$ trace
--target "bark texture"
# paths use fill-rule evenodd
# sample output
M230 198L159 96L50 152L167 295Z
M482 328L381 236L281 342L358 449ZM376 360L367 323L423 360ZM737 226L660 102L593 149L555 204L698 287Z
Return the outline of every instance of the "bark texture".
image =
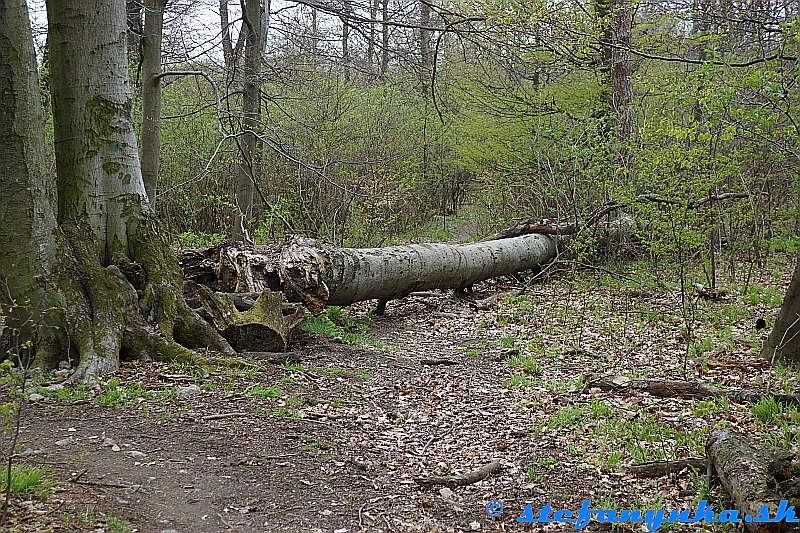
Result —
M758 515L763 506L768 506L770 518L775 516L782 498L776 491L777 481L773 473L776 469L770 465L768 450L758 448L744 435L736 433L728 429L717 429L712 432L706 447L707 455L723 486L732 497L742 516L747 515L754 517ZM746 529L753 533L769 533L785 531L787 525L785 521L770 523L745 522Z
M612 4L614 32L614 46L611 55L611 72L612 102L616 117L619 139L626 140L633 136L637 127L633 104L632 64L628 50L632 42L632 16L630 0L614 0Z
M241 162L239 168L236 197L237 215L234 219L232 233L234 240L250 241L248 225L253 213L254 184L253 165L256 149L256 137L254 132L258 130L260 119L259 77L261 57L261 18L262 12L259 0L245 0L243 27L247 28L245 50L242 114L242 124L245 132L240 143Z
M140 160L143 179L148 198L153 206L157 188L160 163L160 142L161 138L160 125L161 103L161 46L163 30L163 22L166 0L145 0L144 32L142 42L143 55L142 66L142 114Z
M762 351L762 357L770 361L781 359L800 363L800 257L785 296L775 325Z
M37 364L45 367L73 355L81 360L73 380L86 379L117 369L121 353L143 358L190 356L187 349L173 341L173 334L189 345L205 344L231 352L229 345L190 310L180 295L180 273L167 243L160 238L145 196L131 114L126 49L125 0L103 0L90 4L77 0L50 0L48 6L51 83L53 94L58 185L58 213L54 213L44 192L43 135L33 46L23 0L3 1L0 31L4 57L13 58L2 66L2 171L0 178L0 248L13 251L0 257L0 274L9 290L0 304L12 318L14 335L22 342L29 341Z
M0 287L0 315L6 315L4 337L0 334L0 354L5 355L18 340L37 338L40 358L53 359L57 353L66 351L70 336L78 336L86 326L84 302L69 297L80 290L71 274L77 266L59 229L48 197L42 133L44 124L40 105L33 44L25 0L6 0L0 3L0 98L0 251ZM74 305L76 312L72 321L65 311Z

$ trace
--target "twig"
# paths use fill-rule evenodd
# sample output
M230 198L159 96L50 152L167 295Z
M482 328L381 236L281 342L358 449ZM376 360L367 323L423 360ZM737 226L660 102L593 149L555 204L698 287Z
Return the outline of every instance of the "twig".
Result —
M223 413L203 416L200 420L206 421L222 419L237 417L247 416L247 413L243 412L232 412L228 413Z
M654 478L664 476L671 473L676 473L681 471L688 467L699 470L705 471L707 464L707 458L688 458L674 461L654 461L643 463L630 465L622 467L623 472L641 477Z
M427 366L444 365L457 365L459 362L447 359L422 359L420 363Z

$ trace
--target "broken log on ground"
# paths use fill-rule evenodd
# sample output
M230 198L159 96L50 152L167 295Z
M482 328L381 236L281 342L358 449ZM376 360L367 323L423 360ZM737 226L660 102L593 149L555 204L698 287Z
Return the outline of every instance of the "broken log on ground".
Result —
M718 387L699 382L672 380L658 380L634 379L624 376L607 375L596 377L586 376L583 392L588 392L592 389L617 392L644 392L654 396L669 398L677 397L692 398L726 397L731 401L742 404L757 403L764 399L772 399L780 405L800 405L800 395L776 394Z
M189 281L188 288L201 304L204 318L219 331L236 351L241 352L247 351L256 346L265 352L285 351L290 343L295 329L305 319L305 309L296 305L293 312L291 307L286 306L283 294L265 289L255 301L252 307L247 311L239 311L233 301L225 295L220 296L209 288Z
M781 495L778 489L779 482L789 479L792 471L791 460L793 455L785 451L764 444L758 445L752 442L746 435L738 433L726 428L712 431L706 447L707 456L723 487L731 496L743 519L747 514L754 518L767 509L770 518L774 518L782 500L786 498ZM767 523L750 521L744 521L745 526L751 533L771 533L784 531L787 525L785 521Z
M477 469L461 475L451 476L416 476L412 478L414 482L424 487L429 487L435 485L440 485L449 487L464 486L476 483L483 480L496 473L500 472L502 466L499 460L495 460Z

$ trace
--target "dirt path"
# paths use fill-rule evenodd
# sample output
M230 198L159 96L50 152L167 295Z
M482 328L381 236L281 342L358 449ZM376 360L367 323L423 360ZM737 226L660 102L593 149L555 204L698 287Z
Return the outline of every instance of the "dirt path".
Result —
M107 516L122 518L141 532L294 531L439 531L574 530L572 526L519 525L515 520L528 502L538 508L551 501L554 508L578 509L583 499L616 507L692 508L698 476L688 471L664 479L642 480L621 474L611 461L619 450L652 449L654 454L693 455L704 431L722 419L739 420L746 411L732 406L727 412L678 416L687 409L686 402L574 394L576 378L585 372L635 367L636 355L625 356L603 336L608 318L598 314L587 331L585 349L566 351L540 334L543 315L567 329L576 317L556 314L570 304L570 292L554 303L555 288L537 288L523 304L483 312L442 297L411 298L390 305L386 316L373 319L366 334L376 346L344 344L322 334L303 333L295 346L301 364L290 367L244 360L237 365L199 366L127 363L117 381L87 393L57 391L28 407L21 439L26 463L51 465L61 485L45 518L18 512L16 524L23 531L47 526L56 531L112 531ZM496 458L502 462L501 474L464 488L420 488L411 477L418 474L453 475L477 468ZM660 353L649 353L649 364L668 371L664 363L684 348L650 319L647 342L663 347ZM599 429L613 410L627 433L601 435ZM507 510L498 518L486 516L486 501L500 499ZM680 443L674 435L697 432L697 443ZM668 429L659 434L647 425L650 416ZM597 300L613 306L616 295L600 292ZM531 364L522 371L514 366L515 354ZM636 323L626 326L624 336L637 336ZM613 342L625 342L618 327ZM743 348L729 355L741 361ZM200 390L178 390L194 383ZM621 463L637 458L621 454ZM357 320L364 308L351 311Z

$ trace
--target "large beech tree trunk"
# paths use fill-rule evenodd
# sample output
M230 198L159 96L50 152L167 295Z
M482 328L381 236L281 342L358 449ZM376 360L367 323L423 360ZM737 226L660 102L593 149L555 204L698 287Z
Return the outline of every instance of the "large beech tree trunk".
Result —
M7 289L0 294L0 313L10 318L4 333L6 346L11 337L30 344L35 363L44 368L73 355L81 360L73 379L87 379L118 368L120 353L148 358L160 355L174 357L190 355L174 338L190 346L211 346L231 352L229 344L185 305L180 292L180 273L168 244L160 237L146 197L140 169L131 111L131 95L126 61L125 0L51 0L47 1L57 169L57 213L52 210L45 183L43 129L32 40L24 0L0 1L0 98L0 162L0 278Z

